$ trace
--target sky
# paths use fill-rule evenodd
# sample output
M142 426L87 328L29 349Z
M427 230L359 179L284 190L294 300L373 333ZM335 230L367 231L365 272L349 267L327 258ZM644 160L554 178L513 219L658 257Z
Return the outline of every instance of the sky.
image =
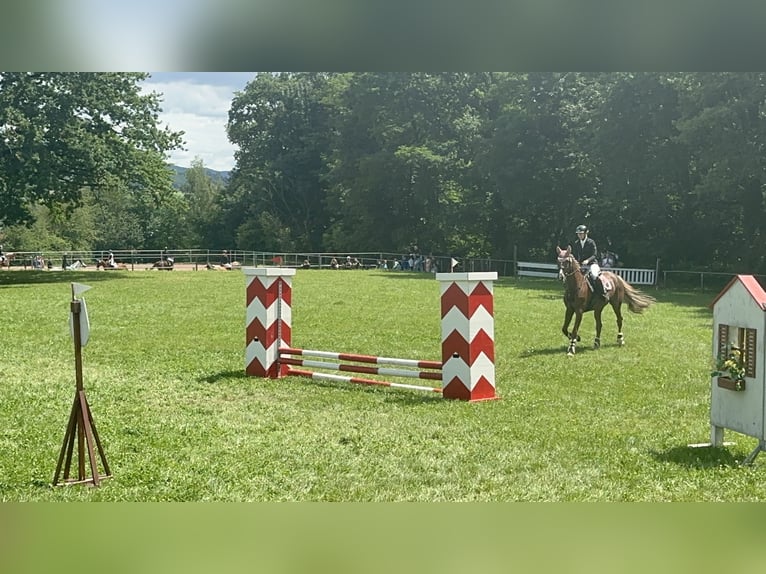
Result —
M201 159L205 167L219 171L229 171L234 167L234 147L228 140L225 129L234 92L243 90L246 84L255 77L256 72L152 72L150 77L144 83L143 88L161 94L162 100L160 118L161 124L175 131L184 130L185 149L172 152L169 158L170 163L188 168L196 157Z

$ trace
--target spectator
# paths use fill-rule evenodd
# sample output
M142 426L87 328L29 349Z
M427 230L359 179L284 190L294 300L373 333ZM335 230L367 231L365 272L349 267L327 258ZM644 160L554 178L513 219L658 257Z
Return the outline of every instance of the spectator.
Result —
M85 268L86 266L82 261L81 259L75 259L71 264L66 267L67 270L76 270L81 268Z
M220 265L226 269L231 269L231 263L229 254L225 248L222 252L220 260Z

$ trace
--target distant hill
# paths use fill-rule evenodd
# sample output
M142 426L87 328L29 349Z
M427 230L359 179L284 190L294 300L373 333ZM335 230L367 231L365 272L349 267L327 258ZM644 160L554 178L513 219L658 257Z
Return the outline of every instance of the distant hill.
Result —
M189 168L179 166L171 164L170 167L175 172L173 186L179 189L185 182L185 175ZM217 181L223 184L227 183L230 173L229 171L218 171L207 168L204 168L205 172L213 181Z

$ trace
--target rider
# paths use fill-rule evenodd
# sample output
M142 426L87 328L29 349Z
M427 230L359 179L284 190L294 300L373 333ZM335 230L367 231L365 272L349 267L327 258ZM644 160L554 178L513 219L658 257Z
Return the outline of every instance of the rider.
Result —
M578 239L573 246L573 254L584 270L587 279L593 291L596 295L605 296L601 282L597 279L600 272L597 263L597 247L595 242L592 238L588 237L588 228L584 225L580 225L575 229Z
M109 267L114 268L116 268L116 264L113 253L110 249L108 256L108 262Z
M6 257L3 251L3 247L1 243L0 245L0 263L4 263L6 259Z

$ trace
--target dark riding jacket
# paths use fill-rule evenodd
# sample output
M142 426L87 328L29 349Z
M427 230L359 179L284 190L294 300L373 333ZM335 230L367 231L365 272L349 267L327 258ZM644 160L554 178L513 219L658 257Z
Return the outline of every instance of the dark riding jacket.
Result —
M583 265L588 265L595 261L596 261L597 249L595 241L588 237L582 246L579 239L575 241L574 245L572 247L572 252L578 262L579 262Z

